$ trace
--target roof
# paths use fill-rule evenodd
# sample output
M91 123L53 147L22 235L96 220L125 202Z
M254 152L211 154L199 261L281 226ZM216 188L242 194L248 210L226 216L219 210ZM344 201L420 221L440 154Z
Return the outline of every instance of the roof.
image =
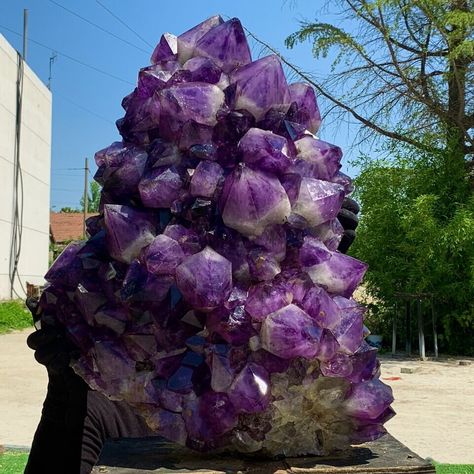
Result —
M60 213L52 212L50 214L50 234L51 240L55 243L62 243L74 240L78 240L83 238L83 213L77 212L70 213L58 212ZM87 213L86 218L96 215L96 213Z

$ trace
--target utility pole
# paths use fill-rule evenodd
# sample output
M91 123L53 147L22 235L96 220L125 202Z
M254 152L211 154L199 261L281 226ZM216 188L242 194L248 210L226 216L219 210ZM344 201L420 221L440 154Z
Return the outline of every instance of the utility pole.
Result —
M83 221L83 232L84 240L86 237L86 223L88 204L88 176L89 170L88 163L88 159L86 156L85 161L85 166L84 171L85 169L84 184L84 193L83 200L84 204Z
M27 40L28 20L28 9L24 9L24 15L23 36L23 47L22 56L24 61L26 61L27 57Z

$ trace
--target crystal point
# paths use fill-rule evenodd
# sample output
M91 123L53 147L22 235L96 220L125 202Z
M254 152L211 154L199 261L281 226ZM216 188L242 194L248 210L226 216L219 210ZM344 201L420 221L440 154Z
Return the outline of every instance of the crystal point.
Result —
M247 110L253 114L256 120L260 120L271 107L277 107L283 110L287 110L291 102L288 85L279 59L276 55L271 55L260 59L237 69L231 74L231 83L235 88L235 109L243 109Z
M176 270L176 282L185 299L196 309L203 311L209 311L220 305L229 295L232 289L232 266L230 262L208 246L204 250L187 258Z
M213 28L200 38L196 45L194 54L200 56L211 58L225 73L229 73L237 67L250 63L251 59L250 51L244 31L239 20L234 18Z

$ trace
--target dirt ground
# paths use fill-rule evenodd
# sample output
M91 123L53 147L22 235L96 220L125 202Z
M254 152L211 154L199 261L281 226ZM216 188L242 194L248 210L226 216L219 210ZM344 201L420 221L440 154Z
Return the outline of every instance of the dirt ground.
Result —
M47 376L45 368L36 362L33 355L33 351L26 346L26 338L32 330L28 330L0 336L0 445L11 445L30 446L33 438L34 432L40 418L42 404L45 396L47 383Z
M398 414L385 425L390 433L422 457L428 457L443 463L474 463L474 360L467 366L459 365L459 359L451 359L436 361L423 361L382 357L382 381L392 387L395 399L393 407ZM401 373L402 368L413 369L414 373ZM399 377L399 380L386 380Z
M474 360L471 365L462 366L457 359L449 359L438 362L397 359L382 357L382 380L393 388L395 399L394 405L397 415L387 423L388 430L398 439L422 457L430 457L440 462L453 463L474 463ZM0 336L0 444L29 446L38 422L46 389L47 379L45 369L35 362L32 351L26 347L26 338L30 331L25 331ZM401 373L401 369L412 369L413 373Z

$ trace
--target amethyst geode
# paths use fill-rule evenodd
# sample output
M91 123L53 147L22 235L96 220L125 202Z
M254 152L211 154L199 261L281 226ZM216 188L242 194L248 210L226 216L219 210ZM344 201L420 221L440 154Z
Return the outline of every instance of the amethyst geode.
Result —
M178 37L164 33L151 57L152 64L139 71L137 88L122 101L126 116L116 122L123 140L95 153L98 169L95 179L102 185L101 214L88 220L89 241L70 244L45 275L49 285L41 297L41 308L65 329L82 354L73 367L90 385L112 399L128 401L159 435L197 450L230 450L290 455L319 454L377 438L385 432L382 424L393 415L391 389L380 381L376 351L364 341L363 308L351 298L366 269L366 264L336 251L343 231L336 217L345 196L352 191L350 180L340 172L341 149L315 137L321 120L313 89L302 83L288 85L278 56L268 56L252 62L243 28L237 18L225 22L216 15Z

